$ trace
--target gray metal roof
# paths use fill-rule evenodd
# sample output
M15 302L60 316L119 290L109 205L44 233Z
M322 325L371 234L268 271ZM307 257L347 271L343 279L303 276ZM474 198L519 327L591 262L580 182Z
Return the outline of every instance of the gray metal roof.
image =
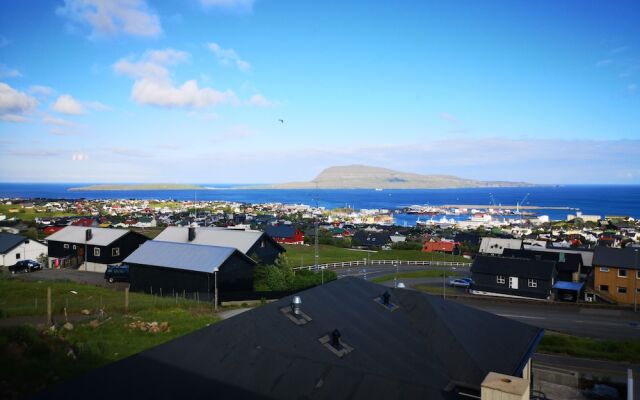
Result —
M593 264L597 266L613 267L633 269L639 269L640 265L640 254L640 249L630 247L622 248L613 248L602 246L596 246L594 254Z
M59 231L54 233L46 238L47 241L54 241L81 244L85 244L86 232L87 228L92 231L92 239L87 242L86 243L90 245L103 246L107 246L131 231L124 229L103 228L76 226L67 226Z
M480 253L489 254L495 254L502 255L504 248L514 249L518 249L522 248L522 240L518 239L492 238L494 237L483 237L479 249Z
M582 261L584 266L591 267L592 265L594 252L590 250L578 250L569 248L567 249L557 249L538 246L532 245L524 245L524 250L529 250L545 252L559 253L563 253L580 254L582 257Z
M212 227L196 227L196 236L194 240L189 243L188 236L188 227L166 227L155 239L159 241L163 241L218 246L235 248L245 254L249 251L252 246L262 237L264 232L248 230L240 230Z
M216 271L236 250L235 248L194 244L189 244L151 240L146 242L125 259L124 263L138 264L169 268L211 273Z

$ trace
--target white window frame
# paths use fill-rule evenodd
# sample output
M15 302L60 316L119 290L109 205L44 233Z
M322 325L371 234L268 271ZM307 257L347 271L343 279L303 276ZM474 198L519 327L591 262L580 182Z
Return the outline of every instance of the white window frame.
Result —
M625 269L618 269L617 272L617 276L620 278L627 278L628 274L628 271ZM625 275L621 275L622 270L623 271L625 272Z
M73 248L75 251L77 248L77 247L74 243Z
M70 244L66 243L64 244L63 245L64 250L65 249L69 249L69 245Z
M531 288L537 288L537 280L535 279L528 279L528 287Z
M506 282L506 277L501 275L497 275L499 276L496 276L496 282L499 284L505 284Z
M120 256L120 249L119 247L116 247L112 248L112 257Z
M93 252L94 257L100 257L100 248L96 247L94 247Z
M609 272L609 268L607 267L600 267L599 270L601 272Z

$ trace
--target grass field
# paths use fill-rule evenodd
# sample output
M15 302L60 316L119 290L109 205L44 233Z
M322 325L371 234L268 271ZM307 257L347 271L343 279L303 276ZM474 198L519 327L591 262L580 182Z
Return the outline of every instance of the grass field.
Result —
M94 312L101 309L108 313L120 313L124 311L124 292L90 285L85 285L67 281L25 281L4 276L0 280L0 316L10 317L15 316L46 315L46 304L47 288L52 287L52 302L53 314L62 314L65 307L68 314L76 314L85 309ZM181 292L178 298L153 296L140 293L129 293L129 310L133 312L152 308L158 309L178 307L192 309L212 310L210 303L199 302L193 298L193 294L184 293L186 300Z
M550 332L546 332L538 347L537 351L543 353L563 354L576 357L628 362L636 363L640 362L640 339L622 340L604 340L579 337L557 333Z
M440 261L471 262L463 257L436 253L427 253L417 250L387 250L385 251L369 252L371 260L388 260L411 261ZM338 262L361 261L367 257L367 252L343 248L327 245L319 245L319 264ZM288 259L294 266L305 265L312 265L314 262L314 246L292 245L284 245Z
M27 209L23 209L21 205L10 205L0 204L0 214L4 214L8 218L14 217L20 219L24 221L33 221L36 217L45 218L50 217L73 216L79 215L80 214L74 213L56 212L52 213L46 212L41 213L37 213L34 208ZM10 212L10 210L18 210L18 212Z
M442 277L444 273L443 271L429 270L422 270L418 271L401 272L397 274L397 279L416 278L429 278ZM374 282L379 283L393 280L396 276L396 274L390 274L374 278L370 281ZM455 277L463 275L454 271L447 271L446 274L447 277Z

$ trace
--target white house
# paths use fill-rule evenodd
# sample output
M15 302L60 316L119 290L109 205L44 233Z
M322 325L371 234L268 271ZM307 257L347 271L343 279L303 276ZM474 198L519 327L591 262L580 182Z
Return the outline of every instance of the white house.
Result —
M0 266L10 266L14 265L19 261L27 259L35 260L42 255L47 255L47 246L35 240L30 239L26 237L6 232L0 232Z

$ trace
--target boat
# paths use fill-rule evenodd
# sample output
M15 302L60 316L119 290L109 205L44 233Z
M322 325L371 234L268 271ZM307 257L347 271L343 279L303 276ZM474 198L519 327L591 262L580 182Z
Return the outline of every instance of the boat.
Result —
M376 188L373 190L378 191L383 191L383 189L381 188Z

